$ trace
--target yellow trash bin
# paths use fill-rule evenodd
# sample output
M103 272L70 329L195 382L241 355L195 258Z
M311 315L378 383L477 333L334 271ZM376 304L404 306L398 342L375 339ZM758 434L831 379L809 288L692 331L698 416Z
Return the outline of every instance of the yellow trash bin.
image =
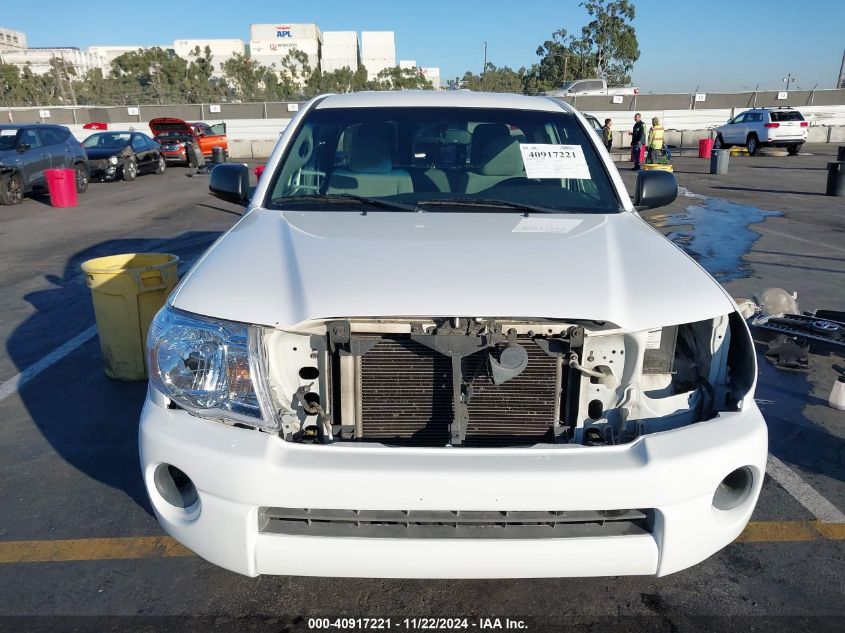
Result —
M177 267L179 259L176 255L160 253L138 253L117 255L97 258L86 261L81 266L86 275L88 286L91 290L105 371L109 377L120 380L143 380L147 378L145 351L145 341L151 321L156 313L163 305L176 284L178 276Z

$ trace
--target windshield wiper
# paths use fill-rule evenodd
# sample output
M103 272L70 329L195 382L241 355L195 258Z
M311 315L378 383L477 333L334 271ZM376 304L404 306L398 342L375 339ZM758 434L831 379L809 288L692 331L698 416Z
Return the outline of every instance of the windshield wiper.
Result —
M476 208L483 211L497 208L525 212L548 213L565 213L567 210L496 199L472 198L453 198L451 199L438 199L422 200L417 202L417 206L438 206L465 207Z
M357 204L365 204L373 207L416 212L419 210L416 205L389 201L381 199L355 195L351 194L310 194L299 196L286 196L279 198L273 199L273 203L277 205L284 205L285 203L308 202L312 202L348 204L352 203Z

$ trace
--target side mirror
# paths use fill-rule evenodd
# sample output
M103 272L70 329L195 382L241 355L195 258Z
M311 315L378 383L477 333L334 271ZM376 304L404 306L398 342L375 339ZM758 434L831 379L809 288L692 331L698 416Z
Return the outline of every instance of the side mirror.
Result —
M245 206L249 203L250 193L249 170L246 165L234 163L226 163L215 166L211 171L209 183L210 192L215 196L223 200Z
M668 205L676 199L678 192L677 182L673 173L660 170L638 172L635 190L634 205L638 210L657 208Z
M22 143L17 146L17 150L20 154L21 153L28 151L32 147L28 144L26 143Z

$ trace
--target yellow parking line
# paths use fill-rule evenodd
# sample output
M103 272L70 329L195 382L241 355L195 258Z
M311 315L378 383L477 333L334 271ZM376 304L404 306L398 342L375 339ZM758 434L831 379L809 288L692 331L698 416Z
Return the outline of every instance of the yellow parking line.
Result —
M192 552L167 535L142 537L74 539L69 540L0 541L0 564L19 563L81 561L159 558L194 556ZM826 523L819 521L762 521L750 522L735 542L744 543L807 542L821 540L845 540L845 524Z
M192 552L170 537L162 536L151 537L105 538L39 541L18 541L0 542L0 563L45 562L129 559L192 556Z
M770 522L750 522L735 542L751 542L755 543L801 541L811 541L821 538L820 533L814 529L811 521L774 521Z
M829 540L845 540L845 524L841 523L825 523L821 521L813 521L812 523L814 528L824 537Z

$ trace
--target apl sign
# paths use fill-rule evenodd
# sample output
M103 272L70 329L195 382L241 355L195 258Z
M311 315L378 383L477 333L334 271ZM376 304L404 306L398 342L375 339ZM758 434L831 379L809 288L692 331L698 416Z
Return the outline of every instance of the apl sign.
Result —
M276 26L276 34L277 38L288 38L292 37L291 30L291 26Z

